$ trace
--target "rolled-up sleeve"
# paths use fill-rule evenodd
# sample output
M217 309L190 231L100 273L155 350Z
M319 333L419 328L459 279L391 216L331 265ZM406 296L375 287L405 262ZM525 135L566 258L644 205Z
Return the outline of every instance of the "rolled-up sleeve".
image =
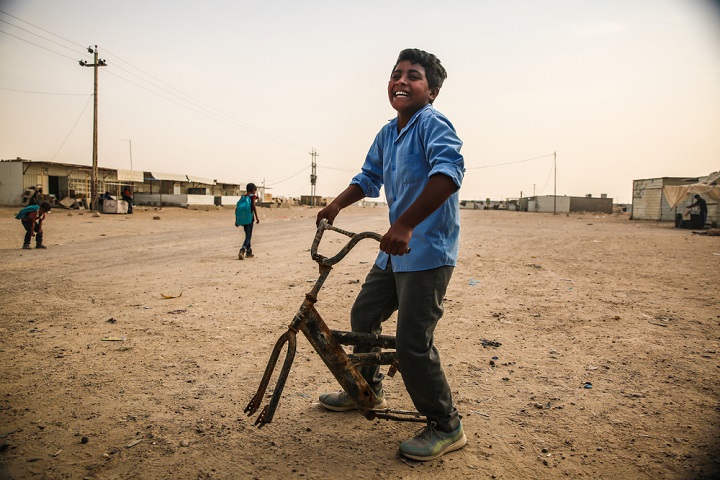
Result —
M351 185L358 185L367 197L378 197L382 187L389 209L389 218L391 225L414 203L424 190L431 176L440 174L449 177L459 189L415 227L410 243L412 254L392 257L393 270L397 272L421 271L444 266L456 266L458 257L460 220L459 209L459 191L465 175L464 159L460 151L463 144L449 120L429 104L417 112L402 129L398 129L397 118L393 119L380 130L369 149L361 170L351 181ZM375 264L383 269L387 268L389 256L380 250Z
M438 174L442 174L450 177L459 189L461 187L465 172L464 159L460 152L462 143L451 123L444 117L437 115L427 115L421 132L427 153L426 155L431 167L428 177Z
M362 189L366 197L375 198L380 197L380 190L383 184L383 159L380 135L378 134L375 139L369 150L360 172L350 182L351 185L356 184Z

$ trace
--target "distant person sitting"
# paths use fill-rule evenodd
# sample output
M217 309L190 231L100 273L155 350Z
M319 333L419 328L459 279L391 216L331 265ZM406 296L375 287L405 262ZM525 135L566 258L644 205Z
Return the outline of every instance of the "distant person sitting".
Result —
M122 192L122 199L127 202L128 206L128 210L127 213L132 215L133 211L133 200L132 193L129 187L125 186Z
M708 211L707 202L699 195L697 194L693 196L696 200L694 203L686 207L687 209L691 209L698 206L699 210L701 219L701 224L700 228L704 228L707 220Z

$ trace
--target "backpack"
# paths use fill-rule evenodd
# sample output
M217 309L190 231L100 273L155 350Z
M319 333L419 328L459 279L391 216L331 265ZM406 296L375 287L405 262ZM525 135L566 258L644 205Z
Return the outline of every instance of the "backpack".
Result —
M23 208L16 214L15 218L21 220L25 218L30 213L39 211L39 205L30 205Z
M248 195L243 195L238 201L236 205L235 215L236 219L236 226L244 225L253 224L253 215L251 207L252 205L252 198Z

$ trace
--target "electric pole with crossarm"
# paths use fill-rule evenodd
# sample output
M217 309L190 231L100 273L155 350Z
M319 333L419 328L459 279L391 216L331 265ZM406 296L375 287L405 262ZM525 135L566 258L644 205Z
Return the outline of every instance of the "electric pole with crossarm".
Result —
M88 63L83 60L79 61L80 66L89 67L94 67L94 109L93 130L93 148L91 184L91 198L90 207L92 211L97 211L98 193L98 126L97 122L98 118L98 67L107 65L104 59L99 59L97 45L93 48L88 46L88 52L95 55L93 64Z
M310 154L312 158L311 181L311 206L313 207L315 206L316 184L317 177L316 170L316 157L319 155L314 148Z

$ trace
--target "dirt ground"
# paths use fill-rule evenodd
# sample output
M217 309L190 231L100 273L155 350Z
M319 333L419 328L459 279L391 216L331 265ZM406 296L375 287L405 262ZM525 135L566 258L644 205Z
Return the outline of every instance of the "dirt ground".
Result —
M365 419L356 413L323 412L317 401L318 394L340 388L305 338L299 334L297 355L273 422L260 429L242 412L256 391L274 343L286 329L318 274L309 253L317 208L260 210L261 222L254 231L255 259L237 260L241 231L233 226L232 210L138 209L134 215L103 215L53 210L45 225L47 250L21 250L23 231L13 208L0 208L0 473L2 479L223 479L480 478L503 479L720 479L720 288L720 237L697 235L667 223L632 221L625 215L572 214L556 215L496 211L462 210L461 256L446 297L446 312L435 336L469 440L466 448L425 464L399 458L397 444L414 434L419 424ZM366 239L335 267L319 296L317 308L331 329L348 330L348 311L373 260L378 243ZM387 214L385 208L352 208L340 214L335 225L351 231L384 231ZM399 375L384 384L392 408L413 409ZM327 232L319 251L332 255L345 244L346 238ZM395 332L392 318L384 333Z

